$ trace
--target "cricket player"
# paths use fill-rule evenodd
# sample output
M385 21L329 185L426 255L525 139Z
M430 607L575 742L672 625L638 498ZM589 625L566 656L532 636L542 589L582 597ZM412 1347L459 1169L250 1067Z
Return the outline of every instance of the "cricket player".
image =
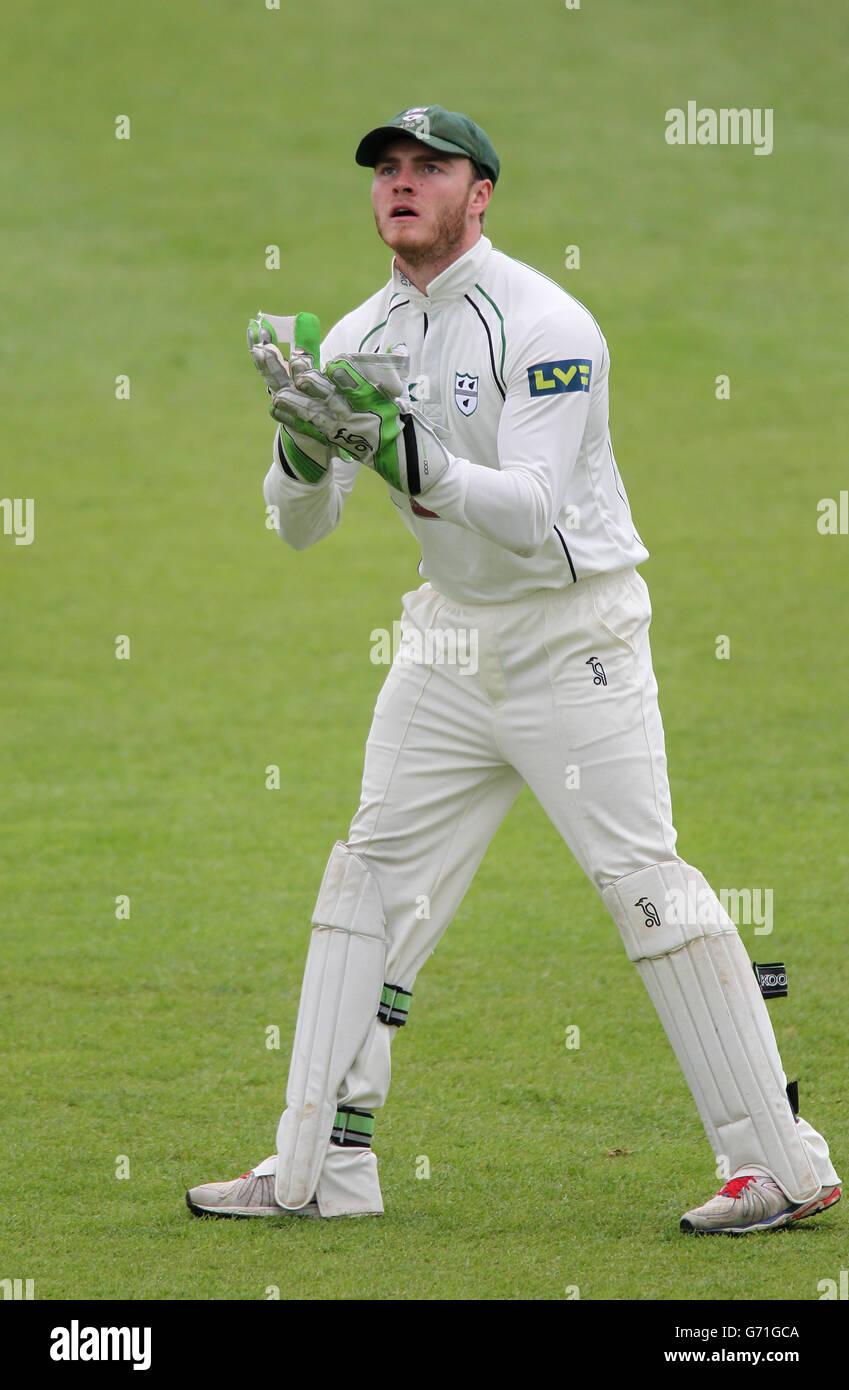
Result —
M841 1188L824 1139L793 1110L766 1006L736 928L701 874L678 856L649 638L651 607L638 567L649 555L633 523L608 430L609 349L588 309L545 276L496 250L483 232L484 215L499 174L499 160L486 134L466 116L428 105L408 109L363 137L356 163L373 169L372 202L378 233L395 254L388 284L338 322L320 344L315 318L259 316L249 329L249 346L268 386L278 427L264 493L284 542L301 550L331 533L364 464L386 480L388 498L421 547L420 586L404 596L400 646L379 696L366 748L361 800L347 835L330 853L314 912L283 1114L274 1155L237 1180L194 1187L186 1196L191 1212L216 1216L379 1215L384 1211L371 1133L389 1087L391 1041L407 1018L418 973L458 908L484 852L523 784L529 786L605 903L646 986L688 1083L719 1169L729 1178L716 1196L682 1216L685 1231L739 1233L787 1225L836 1203Z

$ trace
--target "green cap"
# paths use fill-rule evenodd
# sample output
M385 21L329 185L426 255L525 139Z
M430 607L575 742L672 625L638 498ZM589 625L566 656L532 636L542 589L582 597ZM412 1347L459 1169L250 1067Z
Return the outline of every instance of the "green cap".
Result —
M395 116L386 124L371 131L360 141L355 158L360 166L374 167L386 142L400 133L409 135L427 146L446 153L466 156L479 166L483 173L495 184L500 173L500 161L485 132L466 115L449 111L438 105L409 108Z

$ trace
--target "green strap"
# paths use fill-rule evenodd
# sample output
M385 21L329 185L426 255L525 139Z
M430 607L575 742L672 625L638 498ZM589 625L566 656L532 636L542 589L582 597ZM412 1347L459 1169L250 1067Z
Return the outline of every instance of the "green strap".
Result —
M350 1107L338 1107L331 1135L331 1142L342 1147L351 1147L370 1148L374 1130L374 1117L372 1112Z
M383 1022L391 1026L403 1026L407 1021L412 996L411 992L396 986L384 984L378 1009L378 1018Z

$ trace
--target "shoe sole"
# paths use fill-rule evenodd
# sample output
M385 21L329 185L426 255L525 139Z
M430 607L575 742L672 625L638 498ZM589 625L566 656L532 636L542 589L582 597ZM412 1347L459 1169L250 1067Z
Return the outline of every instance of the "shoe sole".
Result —
M797 1208L779 1213L767 1220L742 1226L706 1227L697 1227L685 1217L681 1219L680 1228L683 1232L699 1235L741 1235L756 1231L780 1229L796 1221L823 1211L837 1203L841 1196L841 1187L835 1186L824 1196L819 1196Z
M271 1208L263 1207L250 1209L240 1208L202 1207L191 1200L190 1192L186 1191L186 1203L193 1216L200 1217L214 1217L224 1219L242 1219L269 1218L293 1216L320 1217L317 1207L295 1211L290 1211L280 1207Z
M841 1186L835 1186L829 1190L825 1196L819 1196L790 1214L790 1221L795 1221L825 1210L838 1202L841 1197Z

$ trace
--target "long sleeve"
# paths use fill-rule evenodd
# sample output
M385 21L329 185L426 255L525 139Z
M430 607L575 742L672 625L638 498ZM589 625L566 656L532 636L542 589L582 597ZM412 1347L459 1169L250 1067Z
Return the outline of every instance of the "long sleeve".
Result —
M340 522L345 501L353 488L360 465L335 458L325 477L320 483L312 484L291 477L285 472L280 460L278 430L274 440L272 463L264 481L263 492L267 505L274 508L275 529L282 540L296 550L303 550L330 534Z

